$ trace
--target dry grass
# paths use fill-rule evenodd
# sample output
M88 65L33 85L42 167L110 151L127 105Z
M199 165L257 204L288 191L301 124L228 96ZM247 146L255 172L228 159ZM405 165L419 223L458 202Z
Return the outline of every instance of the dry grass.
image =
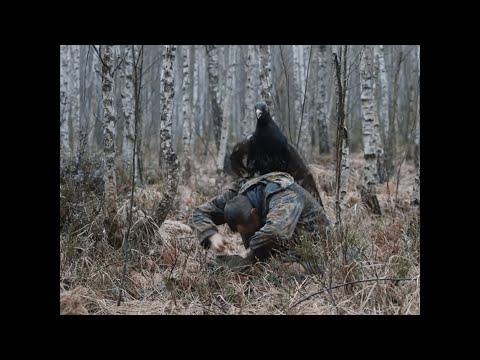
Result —
M65 192L69 185L64 183L61 193L67 197L61 204L69 213L60 235L61 314L287 314L291 315L352 314L420 314L420 250L419 219L417 210L409 205L414 173L412 164L404 164L401 175L398 200L395 204L395 191L384 187L378 190L383 217L372 216L362 205L356 189L362 158L353 155L348 198L342 212L343 225L337 227L325 243L315 244L308 237L298 247L305 255L321 262L326 267L323 276L306 274L297 266L284 264L274 259L265 264L258 264L248 275L235 273L227 269L210 271L206 263L213 257L199 246L194 234L186 223L194 206L199 205L212 195L213 190L193 192L187 187L180 187L174 210L159 229L150 216L161 194L158 187L154 185L136 191L131 234L130 257L122 305L116 306L123 263L123 249L115 249L107 243L103 230L103 214L99 209L98 196L88 196L68 202L74 192ZM127 229L128 189L120 196L117 218L124 237ZM243 250L239 236L228 231L227 227L221 226L221 230L230 241L228 252L237 253ZM334 179L333 165L330 161L324 168L318 167L317 178L323 185ZM334 194L324 185L322 193L327 213L334 218ZM349 256L350 249L357 249L356 257ZM398 281L380 279L411 279Z

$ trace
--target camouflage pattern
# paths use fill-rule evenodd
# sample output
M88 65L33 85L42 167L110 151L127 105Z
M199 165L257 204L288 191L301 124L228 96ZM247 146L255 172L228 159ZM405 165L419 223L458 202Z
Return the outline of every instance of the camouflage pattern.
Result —
M326 226L332 225L323 208L308 192L295 182L289 174L281 172L273 172L245 181L245 180L234 183L223 191L223 193L213 198L206 203L194 209L192 216L192 227L196 232L201 243L205 241L212 235L218 232L216 225L224 224L223 209L228 201L238 194L246 195L255 186L261 183L265 185L263 200L264 214L261 214L262 227L256 232L249 236L242 236L243 243L246 249L250 248L255 257L262 260L272 255L276 252L286 250L295 242L295 238L303 231L311 233L316 231L320 232L324 231Z
M255 159L249 159L249 152L252 135L235 145L230 156L230 162L233 173L237 176L248 179L255 178L263 173L260 169L268 170L264 172L277 171L281 171L290 174L298 184L299 184L313 196L323 206L319 190L315 182L313 175L303 159L293 145L288 142L287 151L285 155L286 159L282 160L276 156L272 157L267 154L262 154L262 165L256 163Z

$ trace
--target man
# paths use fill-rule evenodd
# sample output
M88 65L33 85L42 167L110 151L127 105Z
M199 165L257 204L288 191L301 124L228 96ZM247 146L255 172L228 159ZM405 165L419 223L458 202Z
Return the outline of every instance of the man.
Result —
M240 180L232 184L221 194L213 198L204 204L194 209L192 216L192 227L196 232L202 246L212 249L217 253L223 252L227 241L218 232L217 225L227 223L232 230L240 233L246 252L241 256L220 256L216 258L232 268L243 267L279 254L292 253L292 249L302 232L311 233L315 232L322 233L332 224L321 205L287 173L281 172L272 172L247 180Z

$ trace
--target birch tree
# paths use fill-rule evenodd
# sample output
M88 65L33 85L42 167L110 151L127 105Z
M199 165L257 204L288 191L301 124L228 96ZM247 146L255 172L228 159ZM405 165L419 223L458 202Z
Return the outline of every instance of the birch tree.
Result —
M302 90L301 75L299 53L299 45L292 45L293 51L293 67L294 89L294 121L299 124L299 120L301 116L301 98Z
M101 73L101 66L99 56L96 56L96 52L95 49L99 48L99 45L90 45L89 50L91 54L90 56L91 60L91 70L89 80L89 94L88 98L89 104L89 123L89 130L88 139L90 151L94 152L97 150L96 135L100 122L95 119L100 118L101 114L100 108L102 107L101 94L101 76L96 76Z
M418 74L418 81L419 85L417 99L417 117L415 133L414 157L415 161L415 165L418 169L420 166L420 47L418 44L417 48Z
M179 164L175 153L172 147L172 122L173 100L175 94L174 85L174 71L173 67L176 53L176 45L166 45L163 54L163 90L165 101L162 106L160 135L162 152L168 168L167 183L166 189L162 195L162 197L156 209L155 218L158 226L162 225L170 211L177 189L179 177Z
M260 74L259 74L261 85L261 96L263 101L267 104L268 108L273 120L275 121L275 114L272 94L271 93L272 85L271 66L270 45L259 45L260 57Z
M188 47L184 46L183 49L183 68L182 99L183 128L183 145L184 159L182 163L182 174L184 182L188 183L190 179L191 173L191 135L192 131L191 120L192 115L191 112L191 92L190 90L192 86L190 82L191 78L191 74L193 70L190 66L190 56Z
M69 45L61 45L60 48L60 137L61 151L66 155L71 153L71 149L69 137L69 128L68 124L69 110L68 90L69 72L68 70L69 66Z
M306 105L309 100L308 98L309 90L308 92L311 59L312 57L312 45L309 46L304 46L305 51L303 52L305 56L304 57L307 64L301 67L302 73L306 72L303 77L306 81L303 83L302 96L302 108L300 120L299 133L297 140L297 149L300 145L305 158L308 162L311 156L311 133L310 118L308 108ZM304 62L301 63L304 65Z
M216 148L219 149L220 145L220 141L222 121L223 116L222 112L222 108L220 102L220 92L219 83L218 68L219 64L218 55L218 47L215 45L207 45L206 48L208 60L208 69L209 93L211 100L212 113L213 121L213 129Z
M224 107L223 116L221 138L219 151L216 163L217 169L217 174L219 174L223 171L223 167L225 158L228 135L232 114L233 80L233 73L235 69L235 60L236 46L230 46L229 53L229 57L227 73L226 86L226 95L224 103Z
M246 99L244 107L245 111L242 123L242 133L244 139L252 132L252 123L253 108L255 104L254 74L255 54L253 45L248 45L247 49L246 70Z
M112 233L114 230L114 219L117 212L117 200L116 181L115 154L116 121L113 104L113 53L111 45L103 45L100 52L102 59L102 82L103 118L104 130L103 128L104 148L104 160L105 166L104 181L104 185L105 207L104 205L106 227Z
M396 137L398 126L396 126L397 112L398 97L399 87L399 76L401 68L402 58L402 51L400 50L397 61L394 75L393 84L393 94L391 103L392 109L389 119L387 149L388 149L387 153L386 162L385 160L388 178L394 169L394 161L396 157L397 153L397 141Z
M349 168L349 153L348 132L345 126L345 103L347 91L347 45L337 47L333 46L332 51L333 62L335 66L336 91L337 95L337 132L336 155L336 217L338 222L341 223L341 203L346 195L348 182Z
M369 46L365 46L361 55L360 68L362 86L361 101L361 109L363 124L363 138L365 163L363 171L363 184L360 185L362 200L373 212L380 215L381 211L376 194L376 186L379 181L377 162L383 151L379 131L379 125L377 115L375 99L372 88L373 84L372 72L373 74L372 64L371 49Z
M131 48L127 45L125 49L125 57L121 77L121 90L122 110L124 118L124 140L123 153L122 155L127 171L131 168L133 159L134 139L134 100L133 77L133 67L134 67ZM135 180L137 176L135 173Z
M418 163L413 190L413 204L420 205L420 46L417 46L418 69L419 85L418 97L417 108L417 121L416 126L415 147L415 155L416 165L418 161Z
M69 93L71 104L70 111L71 109L72 131L73 135L72 144L72 149L78 157L79 154L80 140L80 70L79 64L80 60L80 52L79 45L72 45L69 46L71 53L70 60L71 58L71 77L68 83L69 87Z
M388 99L389 101L388 83L387 74L385 68L385 64L384 45L375 45L374 48L374 52L375 60L378 65L378 74L380 82L380 86L381 90L380 95L380 111L379 122L381 126L381 133L384 144L389 134L389 106Z
M328 132L328 121L327 123L328 104L326 94L326 74L327 76L326 67L327 56L326 53L326 45L320 45L318 49L319 53L318 59L319 93L319 100L317 103L317 107L316 111L317 117L319 124L319 153L330 153L330 148Z

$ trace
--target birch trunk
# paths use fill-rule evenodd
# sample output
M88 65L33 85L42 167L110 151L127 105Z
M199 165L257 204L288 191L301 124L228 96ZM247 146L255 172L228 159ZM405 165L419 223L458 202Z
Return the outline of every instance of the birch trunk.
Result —
M415 181L413 189L413 204L420 205L420 46L417 47L418 68L419 86L417 108L417 122L416 126L415 147L415 159L417 166L417 170L415 178Z
M133 67L134 67L131 48L127 45L125 49L125 57L121 77L121 90L122 110L124 118L124 135L123 160L127 170L130 174L130 169L132 165L134 144L134 95L133 72Z
M391 115L389 119L388 136L388 156L386 160L388 178L394 170L394 162L396 157L397 151L397 145L396 136L397 132L396 119L398 115L397 112L398 95L399 85L399 81L398 81L401 68L402 52L400 51L398 58L397 67L395 71L393 83L392 110Z
M220 175L223 171L229 128L230 124L232 115L232 106L233 86L232 82L233 78L233 73L235 69L235 54L236 46L232 45L229 50L229 57L226 84L226 95L225 99L224 106L221 136L220 146L218 155L216 163L217 169L217 174Z
M272 87L271 66L270 45L259 45L260 57L260 74L259 74L261 86L261 96L263 101L267 104L268 108L273 120L275 121L275 115L273 100L271 92Z
M301 113L301 100L302 88L300 71L299 52L299 45L292 45L293 49L293 66L294 88L294 124L299 125L300 121ZM298 134L295 138L295 144L297 138ZM298 130L298 126L294 126L297 128Z
M190 66L190 56L188 46L183 46L183 69L182 98L183 129L183 145L184 159L182 163L182 169L181 171L184 183L189 184L191 173L191 160L190 156L191 152L191 113L190 90L191 86L190 81L190 74L192 70Z
M389 109L388 102L389 98L387 74L385 68L385 58L384 49L383 45L375 45L374 48L374 54L376 62L378 65L378 74L380 82L381 93L380 98L380 112L379 121L381 128L382 141L385 142L389 133Z
M300 120L300 147L302 150L305 159L308 163L311 158L311 128L310 113L312 113L308 110L312 107L307 104L311 103L311 90L309 90L311 79L310 74L311 70L312 52L312 46L304 45L304 55L306 66L302 66L302 73L305 69L305 82L303 83L302 96L302 111Z
M340 176L340 200L342 203L344 199L347 192L349 175L349 147L348 132L346 124L346 111L348 104L348 100L350 92L348 88L347 72L349 68L347 65L348 63L348 48L345 44L343 55L342 87L343 94L342 97L343 104L342 105L342 113L341 111L342 120L341 124L343 132L342 151L342 156Z
M377 162L379 157L383 152L381 144L381 140L379 134L379 125L377 115L375 100L372 89L373 83L372 74L373 70L372 67L371 48L366 45L361 55L360 68L362 86L361 101L361 109L363 121L363 132L364 154L365 162L363 174L363 183L361 186L362 201L376 214L381 214L380 208L376 194L376 186L379 181Z
M71 77L71 81L69 81L70 91L69 90L70 95L71 107L72 112L73 138L73 148L76 156L80 155L79 154L80 142L80 69L79 65L80 57L80 50L79 45L70 45L71 53L71 64L72 68Z
M216 148L219 149L220 143L222 120L223 116L222 111L220 104L218 66L219 66L218 53L218 47L215 45L207 45L206 48L208 60L208 70L209 88L209 92L211 100L212 113L213 121L213 129Z
M95 153L97 151L96 136L96 130L99 123L96 118L100 112L99 110L101 102L96 100L102 96L97 96L98 89L102 87L98 85L99 79L98 72L99 74L99 60L97 56L95 51L93 50L93 46L98 47L97 45L91 45L89 51L90 55L89 56L91 62L89 65L91 68L89 79L89 95L88 99L89 103L88 122L89 130L88 141L91 153Z
M136 154L135 158L136 162L135 183L136 186L143 186L144 182L143 173L143 120L141 108L141 94L143 75L143 55L144 45L130 45L133 61L133 78L134 100L134 118L133 123L136 124Z
M172 121L173 101L175 92L174 87L174 71L173 67L175 58L176 49L175 45L166 45L163 55L163 90L165 101L162 106L161 123L161 129L160 134L162 151L168 168L167 183L166 189L156 209L155 215L155 219L159 227L163 224L170 210L177 191L179 176L179 164L175 153L172 147Z
M61 45L60 48L60 136L61 152L67 156L72 154L70 143L69 136L68 116L69 118L69 102L68 91L69 73L68 69L69 61L69 45Z
M190 115L190 145L189 143L190 151L189 155L190 157L190 179L189 177L190 184L193 179L191 175L193 170L194 173L195 171L196 156L195 151L195 144L194 139L196 138L195 133L194 111L196 102L194 97L195 93L194 85L195 83L195 76L196 76L194 71L198 71L197 63L195 59L196 53L195 49L195 45L190 45L189 56L189 76L190 78L189 83Z
M106 226L110 234L115 231L114 224L114 218L117 212L117 203L115 157L116 118L115 117L113 103L113 54L111 45L103 45L101 53L103 63L102 68L102 83L103 119L104 127L103 131L104 145L104 161L105 165L104 182L104 186L105 206L104 206Z
M348 132L345 126L345 104L347 89L347 45L332 48L333 62L335 66L335 73L337 101L337 125L336 160L336 217L338 222L341 223L341 204L346 194L347 190L349 170L349 155Z
M320 45L319 48L318 66L319 68L319 100L317 103L317 118L319 122L319 151L322 155L322 153L330 153L329 134L327 118L328 108L328 104L326 94L326 64L327 58L325 45Z
M192 115L193 117L192 119L194 123L194 129L197 134L200 134L199 123L200 96L199 95L199 84L200 78L199 74L200 66L199 68L200 59L198 59L199 53L196 45L192 45L193 56L192 54L194 64L192 68L193 76L193 108L194 110ZM193 141L193 147L195 150L195 141Z
M362 201L376 214L381 214L381 212L376 193L376 186L378 183L378 170L377 165L378 157L382 155L382 150L379 132L379 125L377 115L375 99L372 88L373 84L373 80L372 76L373 70L372 66L371 49L369 46L365 46L360 59L360 71L362 82L362 93L360 97L363 122L363 148L365 160L365 164L363 170L363 183L361 186Z
M242 133L244 139L252 132L254 122L252 121L254 112L253 111L255 103L254 73L255 55L254 49L254 45L248 45L247 51L246 70L246 99L244 107L245 110L242 125Z
M420 166L420 47L418 44L417 49L417 53L418 75L418 83L417 108L417 116L415 134L414 157L415 161L415 165L418 169Z
M350 174L349 163L350 162L349 155L349 143L348 132L345 126L343 130L344 132L343 136L342 153L341 169L340 176L340 195L339 200L343 203L348 190L349 174Z

